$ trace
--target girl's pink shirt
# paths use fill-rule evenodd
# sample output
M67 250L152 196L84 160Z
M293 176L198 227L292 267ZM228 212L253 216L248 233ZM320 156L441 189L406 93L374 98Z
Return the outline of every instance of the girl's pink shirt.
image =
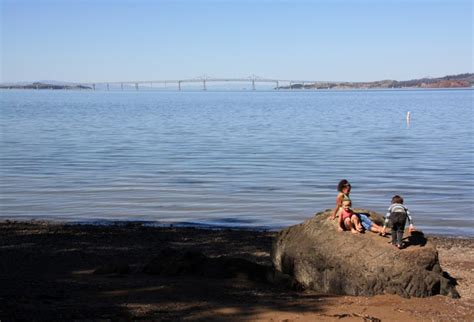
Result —
M348 210L343 208L342 207L340 216L342 217L342 221L343 221L347 218L350 218L353 214L354 213L350 210Z

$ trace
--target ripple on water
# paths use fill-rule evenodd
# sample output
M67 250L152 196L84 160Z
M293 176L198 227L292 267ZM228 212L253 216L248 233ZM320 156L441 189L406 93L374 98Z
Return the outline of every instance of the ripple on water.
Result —
M0 97L0 131L0 215L4 218L32 218L77 221L117 220L198 225L277 228L297 223L310 217L317 211L333 207L336 183L342 178L348 178L353 186L352 198L355 206L385 212L394 193L403 195L418 227L429 233L474 236L473 197L474 193L474 168L472 91L393 91L282 92L179 93L173 92L96 92L4 91ZM412 122L408 128L405 122L406 110L411 110Z

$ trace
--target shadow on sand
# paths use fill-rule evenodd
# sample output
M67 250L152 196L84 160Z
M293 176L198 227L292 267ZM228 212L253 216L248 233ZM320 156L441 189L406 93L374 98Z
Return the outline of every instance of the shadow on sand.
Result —
M420 246L422 247L426 245L427 241L426 237L425 237L423 232L419 231L414 231L407 237L406 237L403 239L404 245L405 248L411 246Z
M271 271L269 251L274 233L268 232L222 230L207 230L188 228L156 228L137 225L107 226L56 226L20 223L0 223L0 259L2 257L0 299L3 305L0 309L0 320L63 320L104 319L119 320L142 319L177 320L185 318L193 320L230 319L251 319L268 310L279 312L320 312L320 302L329 296L300 293L278 283L270 283L266 275ZM151 263L155 263L155 275L146 272Z

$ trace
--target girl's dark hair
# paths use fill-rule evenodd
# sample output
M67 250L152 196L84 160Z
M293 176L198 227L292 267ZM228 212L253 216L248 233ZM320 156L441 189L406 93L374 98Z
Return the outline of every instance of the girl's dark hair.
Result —
M392 204L395 203L403 204L403 198L401 196L397 195L395 195L394 197L393 195L391 202Z
M340 192L342 192L342 189L346 187L351 187L350 182L349 184L348 180L344 179L342 180L338 183L337 190Z

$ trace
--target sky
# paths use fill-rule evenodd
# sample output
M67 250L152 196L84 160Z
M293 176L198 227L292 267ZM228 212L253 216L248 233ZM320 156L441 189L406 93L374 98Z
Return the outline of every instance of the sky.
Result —
M183 79L206 75L210 77L245 77L252 75L268 78L330 81L370 81L387 79L402 80L473 72L473 5L471 0L379 0L274 1L266 0L183 0L167 1L123 0L1 0L1 82L52 80L78 82Z

